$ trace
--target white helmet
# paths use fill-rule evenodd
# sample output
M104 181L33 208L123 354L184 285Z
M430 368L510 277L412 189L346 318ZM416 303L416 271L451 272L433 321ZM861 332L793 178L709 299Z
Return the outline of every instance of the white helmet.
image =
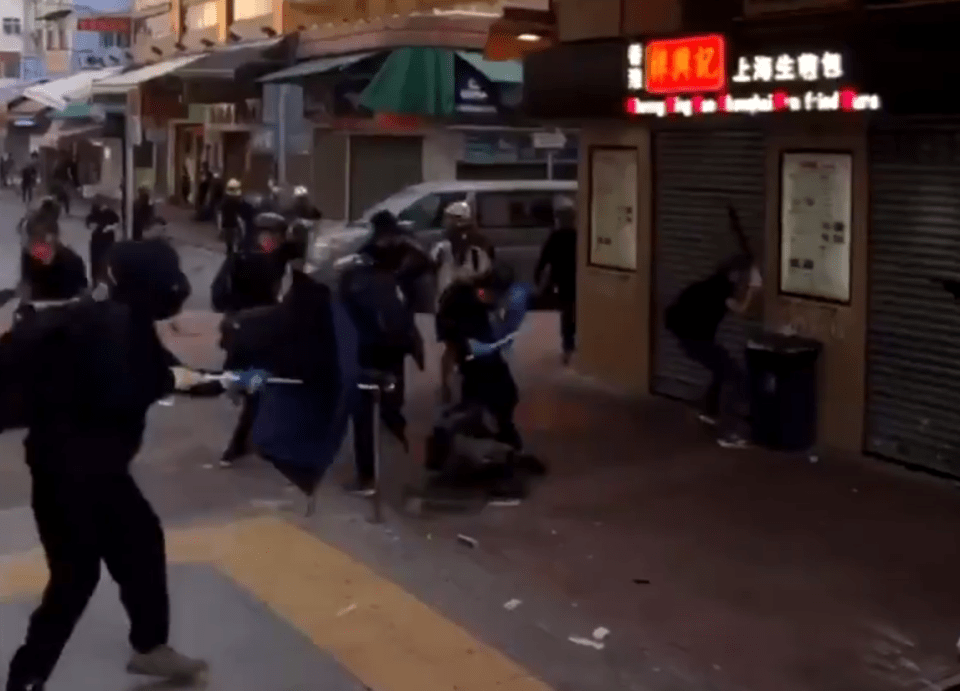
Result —
M468 222L472 217L472 210L468 202L461 200L452 203L445 208L444 215L460 222Z
M308 191L306 187L301 185L302 186L296 186L293 191L293 197L308 197Z

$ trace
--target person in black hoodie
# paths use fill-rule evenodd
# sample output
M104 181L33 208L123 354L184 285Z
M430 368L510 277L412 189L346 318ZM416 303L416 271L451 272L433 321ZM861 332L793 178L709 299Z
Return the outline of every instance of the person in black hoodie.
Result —
M28 161L21 169L21 196L24 203L28 205L32 202L35 188L39 180L39 167L40 165L38 152L32 152Z
M286 225L285 219L277 213L260 213L255 217L243 242L239 244L238 251L228 257L224 270L228 273L229 289L229 312L233 313L248 309L275 305L278 300L285 271L287 259L282 250ZM249 440L252 427L258 408L258 396L250 395L243 398L240 417L228 445L221 458L221 465L226 468L231 467L237 460L250 452Z
M577 245L576 216L574 206L569 199L564 198L556 204L554 211L555 227L542 249L535 273L534 282L544 290L555 290L559 304L561 340L564 364L568 364L575 349L576 323L576 279Z
M223 198L217 210L217 220L219 229L226 246L226 252L229 257L236 252L240 244L248 238L252 229L254 210L249 202L243 198L242 189L238 180L232 179L227 182Z
M134 201L132 217L131 240L142 240L157 226L166 226L166 220L158 215L147 187L141 186Z
M45 200L39 209L28 218L25 225L24 247L21 256L21 271L20 292L22 300L30 302L43 302L69 300L81 294L88 286L84 262L78 254L61 242L57 217L56 202Z
M718 444L725 448L741 448L747 445L746 439L740 434L737 407L743 392L743 374L740 366L723 345L717 342L717 331L728 313L743 314L748 310L756 294L762 286L761 276L749 256L738 255L722 263L710 276L687 287L667 309L665 323L668 330L676 336L684 353L711 373L711 382L708 388L700 418L705 423L719 426Z
M91 282L96 282L104 278L106 267L105 262L108 251L116 240L115 229L121 224L121 219L105 197L98 195L95 199L90 211L85 220L86 227L92 231L89 246L90 268Z
M193 395L217 395L223 391L219 384L205 382L198 372L183 367L160 341L153 323L176 315L190 291L175 251L162 240L117 243L109 252L106 289L110 299L99 300L91 296L59 306L32 309L20 315L13 329L0 339L0 372L4 401L10 400L11 387L20 392L19 419L4 418L0 425L26 427L25 455L32 477L32 506L51 575L39 606L30 619L25 641L11 661L6 691L41 691L99 582L102 561L119 587L120 597L130 619L130 641L134 651L127 668L132 673L185 681L206 670L206 663L182 655L168 645L170 618L163 530L160 521L129 472L131 463L141 447L149 406L176 390ZM256 378L242 377L244 384L252 386Z

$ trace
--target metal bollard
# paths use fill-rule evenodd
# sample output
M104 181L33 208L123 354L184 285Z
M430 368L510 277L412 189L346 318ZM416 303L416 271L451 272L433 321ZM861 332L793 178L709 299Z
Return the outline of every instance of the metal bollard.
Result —
M381 438L380 427L381 423L380 416L381 400L383 392L392 390L394 385L388 384L383 390L379 384L360 383L357 387L362 391L370 392L372 399L372 413L373 423L372 432L373 436L374 490L371 499L373 507L371 522L375 524L383 523L383 516L381 482Z

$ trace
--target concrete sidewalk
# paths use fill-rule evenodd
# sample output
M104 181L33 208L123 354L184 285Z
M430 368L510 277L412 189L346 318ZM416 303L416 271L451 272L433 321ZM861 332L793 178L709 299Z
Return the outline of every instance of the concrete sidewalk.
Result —
M957 484L902 470L878 460L826 458L819 462L757 450L723 451L714 444L711 430L699 425L691 411L665 400L628 401L594 389L544 358L526 362L520 376L524 397L518 421L530 449L551 463L552 473L518 509L487 509L475 515L438 516L422 524L424 532L452 537L465 533L515 571L535 578L608 629L653 666L679 666L703 677L713 687L757 691L866 691L945 688L960 681L956 644L960 628L960 554L953 545L960 528L960 494ZM432 401L421 398L409 401L415 440L428 433ZM412 459L390 458L393 463L417 464L422 454Z

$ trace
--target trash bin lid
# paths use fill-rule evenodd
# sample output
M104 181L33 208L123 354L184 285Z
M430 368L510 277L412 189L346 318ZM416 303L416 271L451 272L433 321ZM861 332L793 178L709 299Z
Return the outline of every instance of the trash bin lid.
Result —
M822 343L814 339L793 335L787 335L774 332L764 332L750 339L747 344L747 348L753 350L762 350L786 354L796 354L810 352L819 352L822 348Z

